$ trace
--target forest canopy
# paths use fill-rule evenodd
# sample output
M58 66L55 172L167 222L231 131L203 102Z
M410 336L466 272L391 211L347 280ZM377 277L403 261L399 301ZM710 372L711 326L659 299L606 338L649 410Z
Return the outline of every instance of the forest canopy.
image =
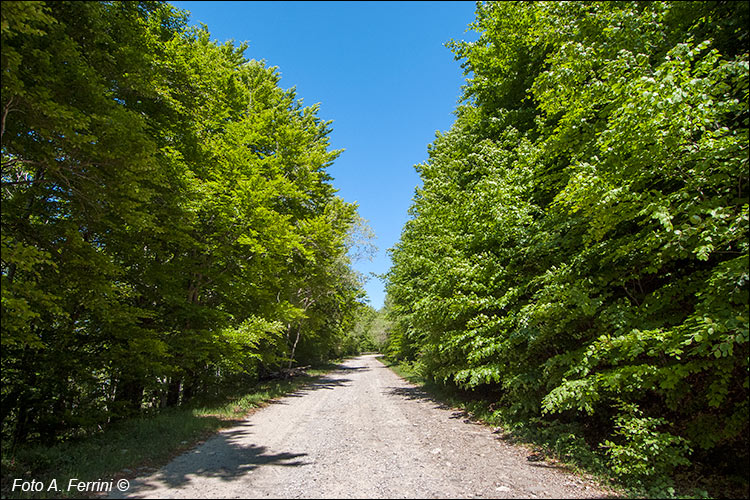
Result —
M468 76L453 127L430 144L428 161L416 167L424 184L417 189L399 242L393 248L387 288L393 325L387 352L394 358L415 362L433 380L488 394L498 412L508 418L560 426L605 452L614 473L639 480L668 473L692 459L726 461L747 472L748 434L748 2L489 2L479 4L472 28L479 33L478 41L448 43Z
M280 89L277 69L243 56L248 46L213 42L207 29L188 26L186 13L159 2L8 2L2 6L2 434L16 443L40 440L49 443L140 412L180 404L233 380L253 380L278 368L322 360L344 353L346 337L364 296L360 276L349 266L349 231L360 221L355 205L338 198L326 170L341 152L329 148L330 123L318 117L318 106L303 106L293 90Z

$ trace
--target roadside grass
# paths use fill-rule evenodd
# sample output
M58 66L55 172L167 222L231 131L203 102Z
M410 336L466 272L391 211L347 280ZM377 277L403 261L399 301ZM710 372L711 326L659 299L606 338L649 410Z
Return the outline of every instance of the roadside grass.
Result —
M83 498L95 496L90 493L67 490L70 479L85 481L107 481L133 477L152 472L173 458L223 428L234 425L256 410L265 406L272 400L297 390L334 368L337 363L333 362L307 371L307 375L290 378L262 381L243 391L219 396L210 401L184 407L165 409L154 415L130 419L117 423L97 434L51 446L20 447L14 454L6 453L7 445L2 448L2 498ZM11 491L15 479L40 481L45 486L38 492ZM55 478L57 491L53 488L47 492Z
M738 492L747 491L747 483L735 478L711 478L694 471L686 471L675 478L679 488L668 485L646 487L617 481L608 469L605 457L600 453L596 453L582 438L574 425L558 424L540 420L521 422L509 420L488 401L477 394L433 382L421 375L416 364L395 361L379 356L381 362L399 376L418 386L436 400L462 411L472 420L494 427L499 439L527 447L532 453L544 455L547 462L564 467L575 474L588 476L611 488L615 496L626 498L741 498L746 495Z

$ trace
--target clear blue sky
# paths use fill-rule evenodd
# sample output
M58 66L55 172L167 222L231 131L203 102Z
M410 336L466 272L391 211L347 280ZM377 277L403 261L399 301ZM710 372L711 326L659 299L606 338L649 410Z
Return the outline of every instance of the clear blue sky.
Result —
M415 189L421 182L413 166L427 160L427 145L434 140L435 132L449 129L464 79L459 63L443 44L451 39L476 40L477 34L465 30L474 17L475 2L310 2L226 2L174 1L172 5L191 12L190 23L205 23L213 38L222 41L250 42L245 54L248 59L265 59L268 66L279 66L282 88L296 87L298 96L307 105L321 103L320 118L332 121L331 148L346 149L329 170L339 195L347 201L359 203L359 214L367 220L378 238L374 241L379 250L373 260L356 262L354 267L362 273L385 273L391 265L386 251L398 241ZM372 307L381 308L384 298L384 285L378 278L371 278L365 287Z

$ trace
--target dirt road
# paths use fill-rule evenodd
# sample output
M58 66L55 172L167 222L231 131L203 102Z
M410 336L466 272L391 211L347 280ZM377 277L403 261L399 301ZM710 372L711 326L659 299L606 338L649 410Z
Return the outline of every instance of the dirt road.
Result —
M131 498L524 498L604 498L609 494L593 485L542 462L528 462L528 450L499 441L490 428L466 421L452 409L444 407L394 374L372 355L349 359L336 370L304 389L283 398L252 415L240 425L224 430L197 447L178 457L153 475L132 480L127 496Z

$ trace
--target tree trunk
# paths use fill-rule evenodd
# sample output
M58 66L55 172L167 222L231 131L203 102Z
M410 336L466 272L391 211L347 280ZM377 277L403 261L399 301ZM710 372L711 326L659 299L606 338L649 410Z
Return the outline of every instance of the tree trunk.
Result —
M171 379L168 388L166 404L167 407L173 407L179 405L181 380L176 377Z
M298 323L297 327L296 336L295 340L292 346L289 362L288 367L290 370L294 361L294 356L296 348L300 338L301 330L301 324Z
M116 390L114 401L115 403L122 402L123 404L124 411L122 416L133 413L139 412L141 408L144 388L140 381L132 379L124 379L119 381Z
M192 380L183 384L182 399L182 403L186 403L190 401L194 394L194 383Z
M28 423L29 417L28 404L22 401L19 407L12 439L11 449L15 450L19 444L24 442L28 434Z

